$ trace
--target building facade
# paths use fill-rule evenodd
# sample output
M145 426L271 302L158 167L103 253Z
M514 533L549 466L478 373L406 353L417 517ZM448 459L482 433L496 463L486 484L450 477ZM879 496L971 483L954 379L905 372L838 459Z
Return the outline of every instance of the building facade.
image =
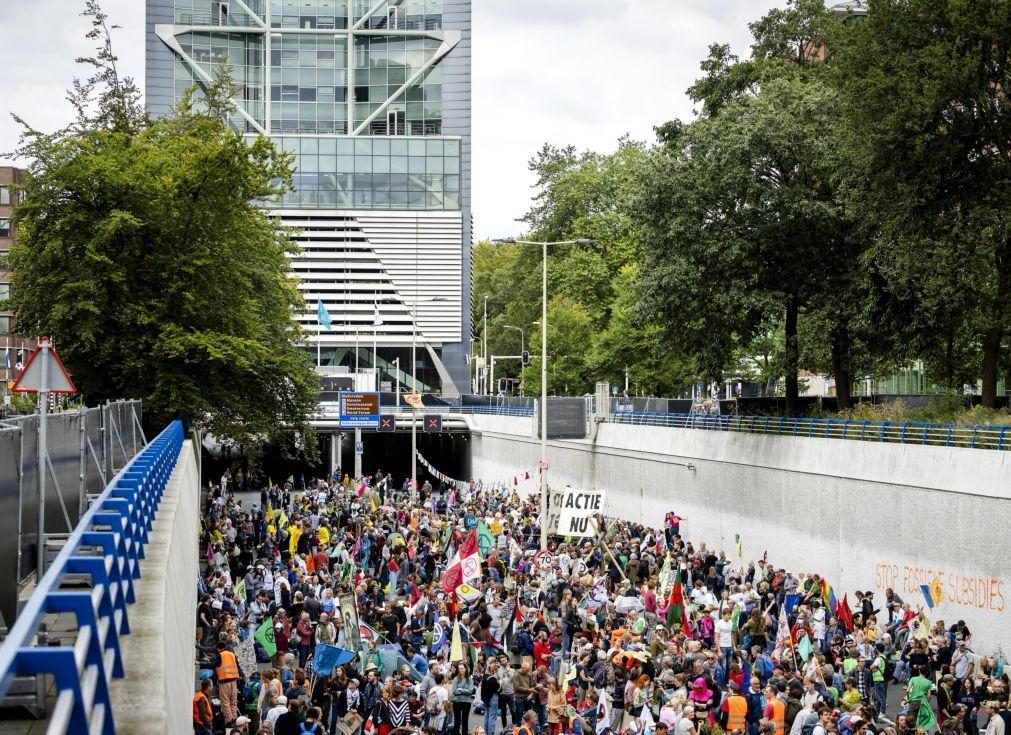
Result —
M15 320L13 311L9 310L10 288L10 271L0 266L0 379L6 388L17 377L19 367L36 344L36 340L15 334ZM16 227L13 221L13 210L17 203L18 192L14 188L23 182L25 173L22 169L0 166L0 257L6 259L16 240Z
M377 368L382 382L452 394L469 383L471 213L470 208L470 91L471 61L470 0L147 0L146 93L150 113L164 116L187 90L210 82L218 66L227 65L237 88L236 109L230 123L243 134L267 136L296 159L294 191L262 205L295 229L303 252L291 263L307 305L301 320L311 338L308 346L325 367ZM330 331L318 328L317 301L321 299L333 320ZM416 343L418 385L412 385L411 346Z

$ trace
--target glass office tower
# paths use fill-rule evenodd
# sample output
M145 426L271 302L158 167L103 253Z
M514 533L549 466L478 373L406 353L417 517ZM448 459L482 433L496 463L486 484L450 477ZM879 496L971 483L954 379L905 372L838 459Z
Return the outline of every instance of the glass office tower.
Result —
M238 89L231 125L247 135L267 135L296 159L295 191L265 206L297 229L303 252L292 264L307 304L303 318L314 357L320 340L323 365L373 368L373 345L378 345L376 364L382 381L451 394L468 385L470 315L470 0L147 0L147 103L151 114L165 115L188 88L209 83L219 65L227 65ZM318 333L316 301L321 298L333 318L332 330ZM417 339L418 386L411 385L411 344Z

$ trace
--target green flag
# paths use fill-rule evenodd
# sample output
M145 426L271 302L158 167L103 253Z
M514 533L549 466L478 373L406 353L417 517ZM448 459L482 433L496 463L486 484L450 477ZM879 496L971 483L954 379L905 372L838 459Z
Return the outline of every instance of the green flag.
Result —
M483 521L479 521L477 528L477 536L479 553L482 559L486 558L491 551L494 545L494 537L487 525Z
M797 649L798 653L800 654L803 661L805 662L809 659L813 652L813 648L809 637L805 634L799 643Z
M732 614L732 621L733 631L735 632L739 631L740 608L735 606L735 608Z
M277 650L274 637L273 624L273 617L267 617L255 633L254 637L261 645L264 649L269 657L273 657Z
M246 597L246 589L244 579L240 579L234 586L234 594L238 596L244 601Z

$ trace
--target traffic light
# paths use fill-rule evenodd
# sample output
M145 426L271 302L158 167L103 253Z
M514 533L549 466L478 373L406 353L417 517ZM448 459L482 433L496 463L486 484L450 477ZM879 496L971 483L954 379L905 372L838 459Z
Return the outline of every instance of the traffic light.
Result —
M504 378L499 378L498 385L498 393L503 395L507 393L509 388L508 379L503 377Z
M442 415L426 415L424 418L424 423L423 427L425 432L434 433L442 432Z
M529 366L530 362L530 353L527 349L522 352L522 364L524 367Z

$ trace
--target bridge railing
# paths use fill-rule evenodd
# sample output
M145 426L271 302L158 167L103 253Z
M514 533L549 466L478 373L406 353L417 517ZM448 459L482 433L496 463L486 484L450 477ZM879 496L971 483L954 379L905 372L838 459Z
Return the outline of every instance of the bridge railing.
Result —
M467 406L445 405L433 405L417 409L418 415L431 414L449 414L472 415L477 414L530 417L534 415L535 411L534 407L492 406ZM386 415L391 414L398 415L412 415L412 408L406 404L399 406L382 406L382 413Z
M872 421L826 418L792 418L760 416L715 416L650 412L615 412L605 420L611 423L720 431L753 433L936 446L957 447L1003 451L1011 448L1011 426L974 426L912 422Z
M139 567L158 506L182 447L185 432L181 421L174 421L119 472L86 511L33 593L0 648L0 700L6 695L16 677L46 675L52 676L58 695L49 722L48 733L115 733L109 693L110 678L125 676L119 638L130 633L126 606L134 602L134 580L140 576ZM64 613L75 616L77 632L74 641L57 646L35 646L44 616ZM64 584L67 577L90 577L90 590Z

